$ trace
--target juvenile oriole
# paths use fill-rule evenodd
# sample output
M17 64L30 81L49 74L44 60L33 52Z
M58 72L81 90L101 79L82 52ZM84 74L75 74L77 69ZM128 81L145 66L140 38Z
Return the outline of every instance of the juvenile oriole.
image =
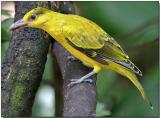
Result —
M72 80L70 84L72 84L71 85L80 83L96 73L103 69L109 69L113 70L126 77L135 85L140 92L144 100L146 100L148 104L149 104L151 109L153 109L152 105L145 93L143 88L140 83L139 83L135 74L142 76L142 72L130 61L128 56L117 42L108 34L96 24L93 22L87 19L77 15L67 14L58 13L47 9L38 7L33 9L24 15L24 17L13 24L11 25L10 29L13 30L22 27L26 27L39 28L44 30L48 33L58 42L64 47L74 56L84 63L83 64L89 67L93 68L93 71L84 76L79 79Z

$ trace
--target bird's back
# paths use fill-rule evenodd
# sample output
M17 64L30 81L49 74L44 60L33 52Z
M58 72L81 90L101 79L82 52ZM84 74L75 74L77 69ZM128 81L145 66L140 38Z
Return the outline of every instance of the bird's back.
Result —
M62 14L64 19L61 19L60 24L61 25L60 34L63 35L70 45L71 45L76 49L80 51L88 56L93 59L97 61L102 64L108 63L108 60L113 62L119 65L123 66L137 74L142 75L141 71L130 61L128 55L126 54L118 43L100 27L95 23L83 17L76 15L68 15Z

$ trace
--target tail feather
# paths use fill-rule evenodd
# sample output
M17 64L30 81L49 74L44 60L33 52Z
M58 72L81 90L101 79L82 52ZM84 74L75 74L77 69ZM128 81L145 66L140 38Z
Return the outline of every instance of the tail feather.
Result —
M119 61L114 61L113 59L114 62L125 67L129 69L140 76L142 76L142 73L138 67L133 64L130 60L125 61L127 62Z
M134 73L126 68L113 62L109 62L111 63L108 65L110 69L111 69L117 72L123 76L127 77L130 81L134 84L141 94L141 95L146 102L147 102L151 109L153 109L153 107L151 103L144 90L142 86L138 80L135 74L136 73Z

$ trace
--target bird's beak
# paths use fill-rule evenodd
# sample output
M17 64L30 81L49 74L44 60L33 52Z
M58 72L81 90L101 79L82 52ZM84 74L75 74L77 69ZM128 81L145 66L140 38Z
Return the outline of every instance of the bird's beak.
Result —
M27 26L29 23L30 22L27 22L22 19L21 19L17 21L10 26L9 30L13 30L18 29L18 28Z

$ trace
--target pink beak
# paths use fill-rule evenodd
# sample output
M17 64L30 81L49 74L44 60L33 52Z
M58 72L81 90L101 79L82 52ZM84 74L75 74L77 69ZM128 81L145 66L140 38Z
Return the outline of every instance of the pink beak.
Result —
M17 21L10 26L9 30L13 30L17 29L21 27L27 26L29 23L30 22L26 22L21 19Z

